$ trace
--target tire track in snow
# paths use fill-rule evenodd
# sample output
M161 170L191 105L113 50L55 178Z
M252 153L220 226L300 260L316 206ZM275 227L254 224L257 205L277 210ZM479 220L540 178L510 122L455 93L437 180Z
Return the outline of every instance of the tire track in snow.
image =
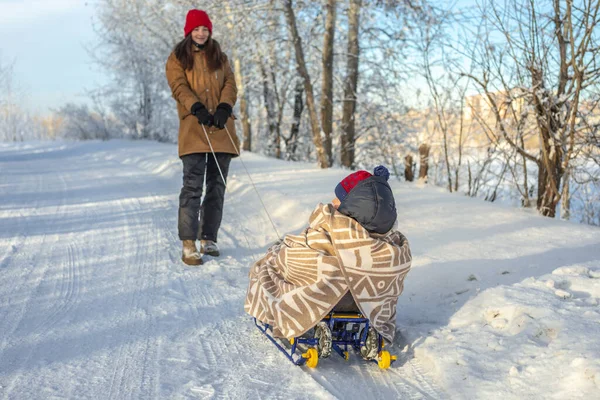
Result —
M434 400L443 398L439 392L432 390L431 385L422 385L426 381L421 374L414 371L409 371L405 363L403 365L391 367L387 370L380 370L377 365L377 371L372 371L372 378L375 384L379 386L378 381L383 381L384 385L389 388L393 388L396 393L397 398L420 399Z
M119 346L109 390L109 398L156 398L156 392L151 396L147 393L143 393L144 364L139 361L151 358L148 354L152 346L148 335L151 317L148 311L148 298L141 293L147 291L150 286L154 286L154 281L149 285L148 280L153 278L147 265L155 264L147 261L144 244L152 243L149 236L151 229L136 229L136 227L144 226L144 220L139 217L133 218L137 211L144 210L138 197L133 205L130 199L119 200L119 205L128 222L125 226L124 239L125 247L134 247L135 256L132 261L132 265L127 267L127 271L131 271L129 276L135 276L133 285L127 285L134 288L130 296L127 313L124 321L126 325L132 321L141 321L128 328L129 340Z
M22 233L17 233L17 236L11 237L8 243L5 248L4 254L0 258L0 270L8 265L11 261L14 256L17 252L20 246L16 244L22 244L23 240Z
M57 306L53 307L51 312L33 329L35 331L46 332L50 331L70 313L79 296L80 286L80 272L79 263L75 260L82 255L76 242L72 242L67 245L67 260L66 267L61 268L61 275L60 282L57 293L53 293L53 297L60 299ZM63 248L60 248L59 252L63 252ZM76 253L78 257L73 254Z
M158 398L160 389L160 357L162 345L162 339L153 334L157 329L157 323L154 311L157 292L158 268L165 265L163 243L168 250L173 239L171 231L171 223L164 210L156 206L162 202L170 203L159 196L146 192L149 188L139 183L140 178L150 176L151 180L156 180L154 176L143 168L132 166L139 174L132 177L131 187L134 193L146 193L141 201L140 197L119 200L119 207L126 217L127 223L124 229L124 245L134 248L135 256L128 268L131 272L127 276L135 276L133 287L135 287L130 296L129 314L124 318L125 322L133 320L139 321L135 326L135 331L130 333L131 339L119 347L109 389L109 398L120 398L126 395L130 398ZM149 220L144 212L147 208L154 209ZM169 251L168 257L172 259L173 253ZM168 238L164 239L166 231Z
M434 399L439 398L447 398L449 397L435 382L432 378L427 379L428 375L423 370L423 368L419 360L411 357L406 361L404 370L409 367L411 371L413 371L414 375L420 386L425 392L429 396Z
M11 263L13 257L17 254L19 249L22 248L23 242L27 239L25 233L26 223L21 220L16 230L10 231L11 235L6 245L4 253L0 259L0 273L2 269ZM21 180L19 185L15 188L11 188L11 192L19 192L21 188L35 188L36 193L40 192L43 184L41 175L37 175L29 176L28 179L35 179L35 185L31 185L28 180ZM13 218L17 217L22 218L23 214L22 210L14 210L6 209L6 205L0 205L0 217L7 218ZM2 179L2 186L9 186L14 182L7 183L11 174L6 172L5 168L2 168L3 172L0 176ZM31 209L38 209L39 200L36 196L35 202Z
M226 319L209 326L195 338L198 346L187 349L190 358L194 360L193 376L185 378L191 380L185 389L193 393L203 391L206 396L210 393L217 394L219 398L243 399L249 398L282 399L292 398L297 399L328 399L333 397L313 381L303 379L305 374L297 367L292 364L280 353L272 353L272 345L254 341L258 333L245 315Z
M126 335L129 339L124 343L118 343L113 351L116 356L109 355L105 362L111 365L112 373L108 380L108 387L109 398L158 398L160 391L160 357L164 342L163 338L153 333L159 328L155 311L158 291L159 267L165 267L165 271L172 268L174 253L169 245L174 241L171 229L172 222L168 219L165 210L157 206L164 202L168 210L171 203L155 193L150 193L149 190L160 190L161 186L170 184L170 180L158 178L146 169L137 165L122 162L112 157L108 158L104 157L102 161L108 161L119 170L126 169L131 194L138 197L117 199L119 212L125 216L126 222L122 229L122 238L118 252L122 254L135 253L125 265L114 266L123 269L122 278L126 282L121 287L135 289L128 293L128 312L116 321L115 329L128 331ZM143 181L154 182L152 186L144 185ZM168 253L165 259L165 249ZM152 210L149 214L148 207Z
M381 370L376 363L362 360L358 354L351 350L350 355L350 361L346 362L334 352L329 359L321 359L316 369L311 369L305 366L300 367L307 375L338 399L388 398L401 399L423 399L432 400L445 398L445 395L431 386L422 373L417 378L418 372L408 370L405 364L401 366L393 366L386 370ZM355 384L361 382L360 386Z
M52 282L48 275L60 267L46 263L39 275L36 260L53 259L52 255L56 249L55 245L60 245L60 234L51 233L44 233L39 244L32 246L40 251L29 255L33 259L31 271L23 282L22 287L32 283L36 287L27 293L27 300L12 331L6 336L5 345L0 350L1 360L11 366L13 371L9 379L4 395L7 399L22 378L27 366L40 343L49 332L58 322L57 317L64 306L64 302L71 299L72 289L64 291L60 289L57 297L54 290L47 297L57 300L49 306L42 292L46 285ZM53 226L53 221L62 221L66 216L66 195L68 187L64 174L58 171L58 178L60 182L60 200L56 206L54 213L47 213L54 217L46 226ZM41 307L51 309L51 317L44 318L41 323L35 324L33 330L25 320L26 315L39 313ZM24 357L20 354L14 354L6 358L3 354L11 348L15 348L25 347L29 348ZM42 193L45 189L44 184L54 189L58 186L55 182L42 179L40 175L37 175L39 181L44 183L38 186L38 193ZM31 223L35 223L36 215L23 222L21 226L27 226ZM62 279L60 284L68 288L72 284ZM37 300L42 303L37 308L33 305ZM36 200L34 209L38 209L40 201ZM55 311L55 302L60 302L57 307L59 311ZM63 298L61 294L68 294L67 299ZM50 252L50 256L44 256L46 252ZM72 271L72 264L67 268ZM25 333L17 334L22 329ZM31 276L34 282L29 279Z
M179 292L183 294L186 305L192 317L192 320L196 329L200 329L200 325L201 317L196 304L192 303L190 300L192 297L189 290L186 287L185 283L181 277L178 277L176 281L177 282L177 286L180 290Z
M28 260L20 261L21 255L17 252L24 247L28 239L25 234L26 228L29 224L32 217L28 216L23 219L23 212L20 210L18 229L11 238L8 245L0 265L0 276L3 282L11 282L13 293L20 293L25 290L27 293L26 297L29 301L31 298L30 293L36 288L31 288L28 292L25 286L29 283L32 273L36 271L35 264L31 259L32 255L26 253ZM4 310L0 319L3 323L2 336L0 336L0 356L5 348L8 338L10 338L21 322L26 308L26 302L23 307L18 307L11 304L8 299L1 298L0 301L0 310ZM20 265L19 272L27 269L28 271L17 276L5 276L3 268L7 267L11 264L15 264L18 262ZM35 175L29 179L35 179L36 183L30 187L35 187L35 192L41 192L43 185L41 175ZM20 187L14 189L15 192L19 192L21 187L25 187L30 185L29 180L21 181ZM10 213L0 210L0 216L15 217ZM36 196L36 200L31 209L39 209L39 200ZM0 174L0 176L7 176L10 174Z
M143 369L141 375L141 382L144 392L145 398L152 398L156 399L160 398L160 360L162 344L162 338L154 333L158 330L158 325L157 316L155 311L157 308L155 303L159 301L158 291L159 279L159 268L164 265L164 250L169 248L170 241L163 236L165 231L171 232L171 224L164 209L158 208L152 214L152 226L149 232L153 233L155 246L150 247L151 252L151 258L146 262L150 267L148 273L151 281L148 299L145 310L148 318L147 328L145 333L146 339L146 347L144 355ZM150 204L155 206L164 201L159 196L153 195L151 198ZM142 203L138 202L141 207L145 207ZM164 244L164 247L159 245Z

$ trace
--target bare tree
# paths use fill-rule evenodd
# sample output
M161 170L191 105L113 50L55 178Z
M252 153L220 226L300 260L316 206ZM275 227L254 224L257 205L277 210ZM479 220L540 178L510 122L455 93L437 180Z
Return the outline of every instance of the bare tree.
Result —
M96 139L109 140L119 129L119 122L103 113L92 110L85 104L80 105L69 103L57 110L56 114L61 118L62 122L59 131L59 135L65 138L81 140L89 140ZM94 109L99 109L97 104Z
M427 183L428 178L429 160L430 148L431 147L427 144L424 143L419 146L420 165L419 174L419 181Z
M466 73L484 94L494 120L494 127L489 130L492 141L498 145L503 140L524 158L534 163L538 168L537 197L537 208L542 215L554 217L558 203L568 195L569 185L563 180L571 173L573 161L579 154L589 127L581 123L586 119L582 114L582 102L589 101L588 91L600 78L599 57L600 35L598 27L600 2L591 1L555 0L550 1L511 0L500 5L495 2L484 2L480 7L480 17L486 22L484 39L475 46L472 59L477 63L478 69L472 73ZM525 134L534 131L539 144L539 152L535 154L522 146Z
M248 151L252 151L252 132L249 119L248 102L246 98L245 81L242 71L240 59L236 57L234 60L234 68L238 92L238 96L240 100L240 109L242 121L243 135L243 150Z
M358 81L359 69L359 34L360 20L361 0L350 0L350 4L348 12L348 19L347 70L345 82L342 124L341 151L341 161L343 165L349 168L354 168L355 148L355 113L357 97L356 96Z
M456 52L452 51L452 46L457 28L461 26L460 13L451 8L445 9L437 7L427 6L424 12L420 14L420 23L414 29L416 35L415 40L410 42L409 46L414 54L413 75L422 77L426 84L428 97L427 112L434 123L435 137L428 138L427 142L432 144L434 152L441 151L444 169L444 184L449 192L458 191L462 164L464 147L471 127L466 119L465 110L465 96L470 82L454 72L464 65L465 60ZM436 148L441 142L441 150Z
M110 84L95 91L94 95L110 97L111 112L122 122L127 137L164 140L166 135L173 135L172 130L168 125L173 120L167 111L172 108L164 79L164 60L172 48L170 29L160 29L170 23L163 17L160 3L152 0L103 0L98 6L98 19L97 32L102 39L101 45L89 49L96 63L110 73L113 79Z
M244 151L252 151L252 133L250 121L248 100L247 99L245 76L242 69L242 61L240 57L237 48L233 48L232 51L233 67L236 80L236 84L238 91L238 96L240 107L241 120L243 135L242 147ZM237 22L235 13L232 10L230 3L227 3L225 7L225 11L227 15L227 28L232 33L235 29L236 23L241 23L241 21Z
M22 108L23 94L17 86L14 77L14 63L8 63L3 61L0 56L0 140L5 141L22 141L30 138L34 138L32 134L33 122L27 114Z
M313 141L317 155L318 163L321 168L329 168L329 161L325 152L321 135L321 130L319 120L317 114L314 95L313 88L307 68L304 56L304 51L302 47L302 43L297 28L296 19L292 5L292 0L283 0L284 10L288 26L294 47L298 72L302 78L306 95L306 104L308 109L312 133Z
M333 65L336 12L337 0L327 0L326 8L327 12L324 38L322 63L323 75L322 80L321 103L321 123L324 135L324 149L329 161L329 165L333 164L332 145L333 109Z
M411 182L414 180L414 164L412 154L411 156L410 154L405 156L405 170L404 174L405 178L406 181Z
M299 79L296 84L295 89L294 111L293 118L293 122L290 129L290 134L288 138L284 138L286 145L286 159L291 160L296 160L296 152L298 145L298 140L301 120L304 107L303 98L303 94L304 86L301 80Z

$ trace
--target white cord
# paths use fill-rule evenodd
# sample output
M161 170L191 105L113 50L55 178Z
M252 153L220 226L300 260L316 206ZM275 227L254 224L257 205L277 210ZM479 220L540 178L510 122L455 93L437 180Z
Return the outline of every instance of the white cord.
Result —
M201 125L207 139L210 148L216 163L217 167L225 185L226 191L227 189L227 183L225 178L223 174L218 161L207 132L204 125L202 123Z
M238 148L237 147L226 125L225 129L236 152L239 157L242 164L251 183L259 199L276 234L278 239L281 240L281 237L262 199L253 181L249 172L244 163Z
M276 234L278 239L281 240L281 237L261 197L243 161L239 150L235 144L229 131L227 127L225 126L226 131L237 154L240 159L248 177L259 199ZM226 192L227 190L227 183L225 179L219 164L215 153L210 139L204 125L201 124L202 128L204 132L208 143L216 163L220 174L225 184ZM250 243L247 236L242 230L244 236L247 243L249 250L250 248Z
M211 142L204 125L201 124L206 137L210 148L213 155L214 159L224 183L225 183L225 189L227 192L227 184L221 169L215 153ZM249 250L251 248L250 242L247 236L242 229L241 231L246 241ZM254 255L250 254L254 264L257 261Z

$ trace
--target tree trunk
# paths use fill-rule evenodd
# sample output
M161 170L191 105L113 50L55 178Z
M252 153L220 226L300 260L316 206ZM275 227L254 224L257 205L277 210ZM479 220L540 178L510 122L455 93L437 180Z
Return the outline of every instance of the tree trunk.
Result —
M323 68L321 103L321 124L324 135L324 149L329 161L329 165L333 165L332 144L333 108L333 51L335 30L336 12L336 4L337 0L328 0L326 7L327 9L322 60Z
M571 198L570 191L570 175L568 172L563 175L563 184L561 204L561 218L564 220L569 220L571 215L570 212L570 206L571 206L570 202Z
M551 95L544 89L543 72L539 69L531 66L532 82L532 87L538 88L537 93L533 97L533 102L536 115L536 119L539 135L541 151L541 156L538 160L538 190L537 209L542 215L550 217L555 217L556 213L556 207L560 199L560 183L563 172L561 167L561 163L563 152L554 135L560 128L555 114L548 111L548 105L553 101Z
M522 164L523 168L523 188L524 186L523 194L523 198L522 203L523 207L528 208L532 207L531 201L529 196L528 173L526 159L525 157L521 155ZM524 138L522 134L520 134L519 137L521 148L525 148ZM516 161L515 164L516 166Z
M405 157L405 169L404 173L405 179L406 181L411 182L414 180L414 171L413 158L410 154Z
M461 97L460 114L459 112L460 120L459 126L458 149L458 159L455 171L454 188L454 192L458 192L459 186L459 174L462 163L463 143L464 127L465 117L464 112L465 100L465 91L463 91Z
M279 143L280 143L277 125L277 118L273 95L269 80L269 76L266 69L265 65L261 60L260 68L263 87L263 94L265 111L267 116L267 120L269 132L269 137L271 142L269 146L271 152L276 158L280 158L280 148Z
M142 86L140 103L141 131L137 133L140 134L142 139L154 139L152 134L153 128L151 124L152 113L151 90L148 83L144 80L145 74L139 74L141 75L140 79L142 80L141 85Z
M247 95L245 91L245 80L242 71L240 59L236 50L233 50L234 72L236 80L236 84L238 91L238 97L240 104L241 121L243 133L243 138L242 149L245 151L252 151L252 136L247 99ZM234 29L234 20L233 13L228 2L225 7L227 18L227 27L230 31Z
M471 196L472 196L472 173L469 160L467 160L468 181L468 195Z
M270 90L270 100L273 107L271 108L273 115L269 117L269 127L270 131L273 131L272 140L272 145L275 157L281 160L281 136L280 123L283 111L283 107L279 97L279 90L276 71L277 67L277 55L276 46L268 46L268 63L264 66L266 70L266 76L268 76L268 86ZM267 24L270 26L278 26L278 16L276 13L276 0L271 0L268 13Z
M558 171L556 156L551 158L549 158L546 163L544 159L538 162L538 188L537 209L542 215L554 218L556 215L556 206L561 197L555 189L555 185L560 183L561 176Z
M443 133L444 155L445 159L447 176L448 184L448 190L451 194L452 192L452 177L450 169L450 163L448 151L448 128L446 124L441 128Z
M287 139L285 139L286 147L286 155L287 159L291 160L295 159L295 154L297 147L297 142L302 113L303 111L303 84L301 80L296 83L295 92L293 122L291 126L290 137Z
M428 176L428 162L430 150L430 146L424 143L419 146L420 163L419 176L419 180L427 184Z
M358 79L359 53L359 44L358 40L359 28L359 19L361 4L361 0L351 0L348 15L348 34L347 57L347 74L345 82L342 123L341 150L341 161L343 165L349 168L354 168L355 148L355 120L354 116L356 108L356 94Z
M241 120L243 132L243 147L242 147L244 151L251 151L252 147L252 138L250 120L249 122L248 107L245 90L244 79L242 72L240 59L236 57L234 60L234 67L236 79L236 83L238 90L238 96L240 100L240 104Z
M284 0L284 9L287 22L295 49L298 73L302 77L306 94L306 100L311 126L313 141L317 155L318 164L322 168L329 168L329 163L325 153L321 136L321 130L316 108L312 84L306 66L301 40L297 28L295 15L292 6L292 0Z

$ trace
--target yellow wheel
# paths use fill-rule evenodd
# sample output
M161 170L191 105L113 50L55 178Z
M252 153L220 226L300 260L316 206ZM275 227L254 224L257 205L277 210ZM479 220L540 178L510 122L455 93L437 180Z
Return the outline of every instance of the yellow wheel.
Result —
M313 348L309 348L306 353L302 354L302 357L306 359L306 365L311 368L316 368L318 364L318 353L317 349Z
M391 357L389 352L387 351L381 351L378 356L378 364L381 369L386 369L390 367L391 363Z
M349 353L348 351L344 351L343 354L344 354L344 358L347 362L349 359Z
M291 345L293 345L295 341L295 338L293 338L289 339L290 346Z

